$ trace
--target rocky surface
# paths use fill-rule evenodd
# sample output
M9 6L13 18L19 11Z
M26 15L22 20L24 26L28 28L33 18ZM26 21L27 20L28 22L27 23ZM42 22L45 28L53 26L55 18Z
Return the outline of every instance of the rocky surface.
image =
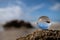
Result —
M36 30L36 31L30 34L25 37L22 37L15 40L60 40L60 30Z
M60 30L60 23L59 22L55 22L51 24L49 28L51 30Z

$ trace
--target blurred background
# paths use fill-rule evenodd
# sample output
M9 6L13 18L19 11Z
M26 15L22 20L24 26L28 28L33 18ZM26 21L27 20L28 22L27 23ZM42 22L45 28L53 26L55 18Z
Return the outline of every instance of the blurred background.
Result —
M4 24L6 24L7 22L10 22L11 20L23 20L27 22L30 22L30 24L32 24L32 26L34 26L35 27L36 26L36 28L32 28L32 31L33 31L39 27L36 25L37 22L39 17L41 17L41 16L46 16L49 17L49 19L51 20L51 22L54 29L56 29L57 28L57 29L59 28L60 29L60 0L0 0L0 32L3 36L0 37L1 40L15 40L16 38L18 38L18 35L20 35L20 33L22 33L22 31L21 30L23 30L23 29L19 29L17 30L15 29L15 31L12 31L10 30L10 31L5 31L3 27ZM26 28L26 29L24 28L25 29L23 32L25 32L24 34L26 33L27 34L27 33L30 33L31 29L28 29ZM25 30L29 30L27 32L25 32ZM52 27L50 27L49 29L52 29ZM13 37L9 35L13 35ZM9 38L7 38L9 36ZM57 28L58 25L58 28ZM18 31L20 31L18 32ZM9 34L7 35L7 34ZM56 27L55 26L56 26ZM29 32L28 32L29 31ZM15 34L14 33L15 33ZM14 35L13 34L14 34ZM23 35L23 34L22 34ZM19 36L20 37L20 36ZM2 38L1 37L2 37ZM4 38L4 39L3 39ZM10 38L10 39L9 39Z

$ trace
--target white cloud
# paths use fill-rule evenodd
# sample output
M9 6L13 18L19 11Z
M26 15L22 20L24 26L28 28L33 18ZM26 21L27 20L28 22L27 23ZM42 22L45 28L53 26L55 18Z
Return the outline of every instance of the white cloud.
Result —
M29 8L28 11L30 13L42 8L46 5L42 3L42 4L37 5Z
M23 10L23 7L27 6L22 2L17 0L15 3L16 3L16 4L8 3L8 5L5 7L0 8L0 24L2 24L5 23L6 21L9 21L14 19L20 19L22 15L24 15L24 10ZM17 4L17 5L16 5Z
M18 3L16 4L22 5L22 6L26 12L26 13L30 13L35 11L44 7L45 5L46 4L42 3L38 5L27 7L28 6L24 3L19 1L15 1Z
M50 7L51 10L58 11L60 10L60 3L56 3L56 4Z
M0 22L3 22L1 23L14 19L18 19L21 14L22 14L22 10L21 7L17 6L8 6L4 8L0 8Z

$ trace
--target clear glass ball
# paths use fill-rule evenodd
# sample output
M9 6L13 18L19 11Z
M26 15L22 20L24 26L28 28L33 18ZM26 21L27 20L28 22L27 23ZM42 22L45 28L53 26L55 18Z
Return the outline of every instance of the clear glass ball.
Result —
M50 21L49 17L45 16L41 16L41 18L40 16L37 23L39 24L37 24L39 28L44 29L48 29L50 22Z

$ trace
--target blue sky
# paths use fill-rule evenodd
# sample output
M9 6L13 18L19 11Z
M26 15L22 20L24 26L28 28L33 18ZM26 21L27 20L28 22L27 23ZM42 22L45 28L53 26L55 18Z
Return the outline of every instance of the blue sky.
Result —
M60 0L3 0L5 1L1 0L0 1L0 22L3 22L15 19L22 19L30 21L34 21L39 20L37 19L41 16L47 16L53 21L55 21L60 22Z

